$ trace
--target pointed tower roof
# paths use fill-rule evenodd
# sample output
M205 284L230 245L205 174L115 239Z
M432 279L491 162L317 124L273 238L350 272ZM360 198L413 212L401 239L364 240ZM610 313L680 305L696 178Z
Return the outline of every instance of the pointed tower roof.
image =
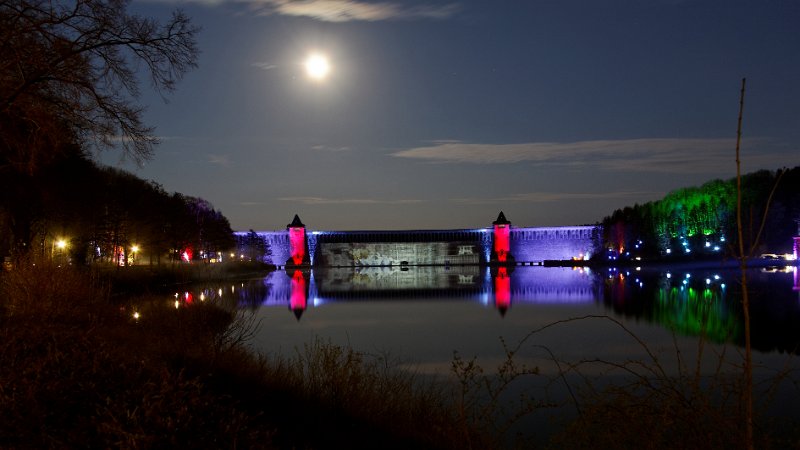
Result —
M287 228L289 228L305 227L305 226L302 222L297 214L295 214L294 217L293 221L288 225L287 224Z
M509 225L511 222L507 220L503 212L501 210L497 218L494 222L491 223L494 225Z

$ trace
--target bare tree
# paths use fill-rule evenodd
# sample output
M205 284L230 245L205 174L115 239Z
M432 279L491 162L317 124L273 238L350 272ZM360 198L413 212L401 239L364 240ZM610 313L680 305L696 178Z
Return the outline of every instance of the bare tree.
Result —
M174 90L176 83L190 69L196 67L198 53L195 37L199 29L179 10L174 11L170 19L164 23L127 12L128 0L0 0L0 167L9 165L22 172L32 173L65 147L101 150L119 146L125 155L140 163L150 157L157 139L141 119L143 108L134 101L140 94L137 70L143 66L153 88L162 94Z

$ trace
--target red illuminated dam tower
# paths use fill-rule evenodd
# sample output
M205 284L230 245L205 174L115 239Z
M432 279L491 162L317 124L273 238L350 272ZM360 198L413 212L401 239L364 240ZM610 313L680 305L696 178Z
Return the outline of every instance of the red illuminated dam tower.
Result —
M510 244L511 222L509 222L501 211L496 219L493 223L493 239L492 250L490 260L490 264L498 264L502 265L509 264L514 264L515 261L510 252Z
M301 221L298 215L296 214L292 222L286 226L289 233L290 258L285 263L287 267L308 266L310 265L310 257L307 246L305 226Z

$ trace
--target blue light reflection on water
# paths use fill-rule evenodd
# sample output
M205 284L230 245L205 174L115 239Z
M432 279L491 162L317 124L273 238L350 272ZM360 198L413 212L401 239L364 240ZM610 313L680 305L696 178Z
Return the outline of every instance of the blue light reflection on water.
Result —
M355 268L308 272L308 310L302 311L299 319L288 313L288 299L292 295L290 277L280 270L263 279L262 298L250 300L263 324L251 344L259 352L293 355L296 349L318 338L369 353L387 353L405 360L422 372L447 372L455 351L466 357L476 356L492 367L504 356L500 338L513 345L534 330L555 322L588 315L608 315L623 323L652 348L668 350L673 347L673 331L689 356L697 340L691 337L704 332L712 342L741 344L740 312L734 272L686 272L679 277L667 277L667 271L614 271L609 274L570 268L516 267L511 273L510 295L511 305L508 310L495 306L494 275L488 268L466 267ZM754 346L765 359L778 351L793 351L800 339L800 298L792 291L794 274L785 272L767 273L753 272L754 298L769 297L753 307ZM541 344L565 359L585 358L627 359L642 351L621 328L607 320L589 319L551 327L525 342L531 348L519 354L538 361L542 356Z
M509 307L503 310L496 305L498 271L485 267L350 268L302 273L307 283L291 283L296 274L278 271L260 279L230 286L208 287L207 299L236 301L240 309L253 311L261 323L250 344L254 351L290 357L317 338L369 354L386 355L404 362L400 367L448 380L455 351L466 360L475 357L487 373L493 373L505 356L501 337L512 347L523 341L514 361L538 367L544 376L514 389L531 389L556 378L557 371L550 354L567 363L596 358L611 362L648 361L647 353L628 331L659 357L659 364L669 373L678 373L677 348L685 368L694 370L701 334L706 337L700 372L712 375L723 348L734 363L741 363L740 354L742 320L737 271L634 269L595 270L522 266L510 271ZM780 369L800 369L796 355L800 341L800 290L796 268L751 270L748 277L751 288L751 311L756 379L771 377ZM770 411L779 415L796 415L797 389L782 386ZM604 366L582 366L582 373L603 383L613 379ZM525 423L535 434L545 436L552 425L547 417L538 416ZM305 286L305 311L290 310L293 286ZM556 386L553 396L567 398L563 386ZM570 318L594 316L575 321ZM624 323L624 330L613 321ZM583 380L572 376L573 383Z

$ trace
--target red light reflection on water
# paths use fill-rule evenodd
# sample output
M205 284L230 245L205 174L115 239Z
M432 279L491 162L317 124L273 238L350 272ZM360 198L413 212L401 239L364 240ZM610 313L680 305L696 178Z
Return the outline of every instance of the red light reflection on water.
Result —
M494 278L495 305L498 309L503 314L507 311L511 304L511 280L506 267L501 267L497 269L497 274Z
M302 272L299 270L295 270L292 276L291 283L290 308L296 315L306 309L307 303L307 290L306 288L307 284Z

